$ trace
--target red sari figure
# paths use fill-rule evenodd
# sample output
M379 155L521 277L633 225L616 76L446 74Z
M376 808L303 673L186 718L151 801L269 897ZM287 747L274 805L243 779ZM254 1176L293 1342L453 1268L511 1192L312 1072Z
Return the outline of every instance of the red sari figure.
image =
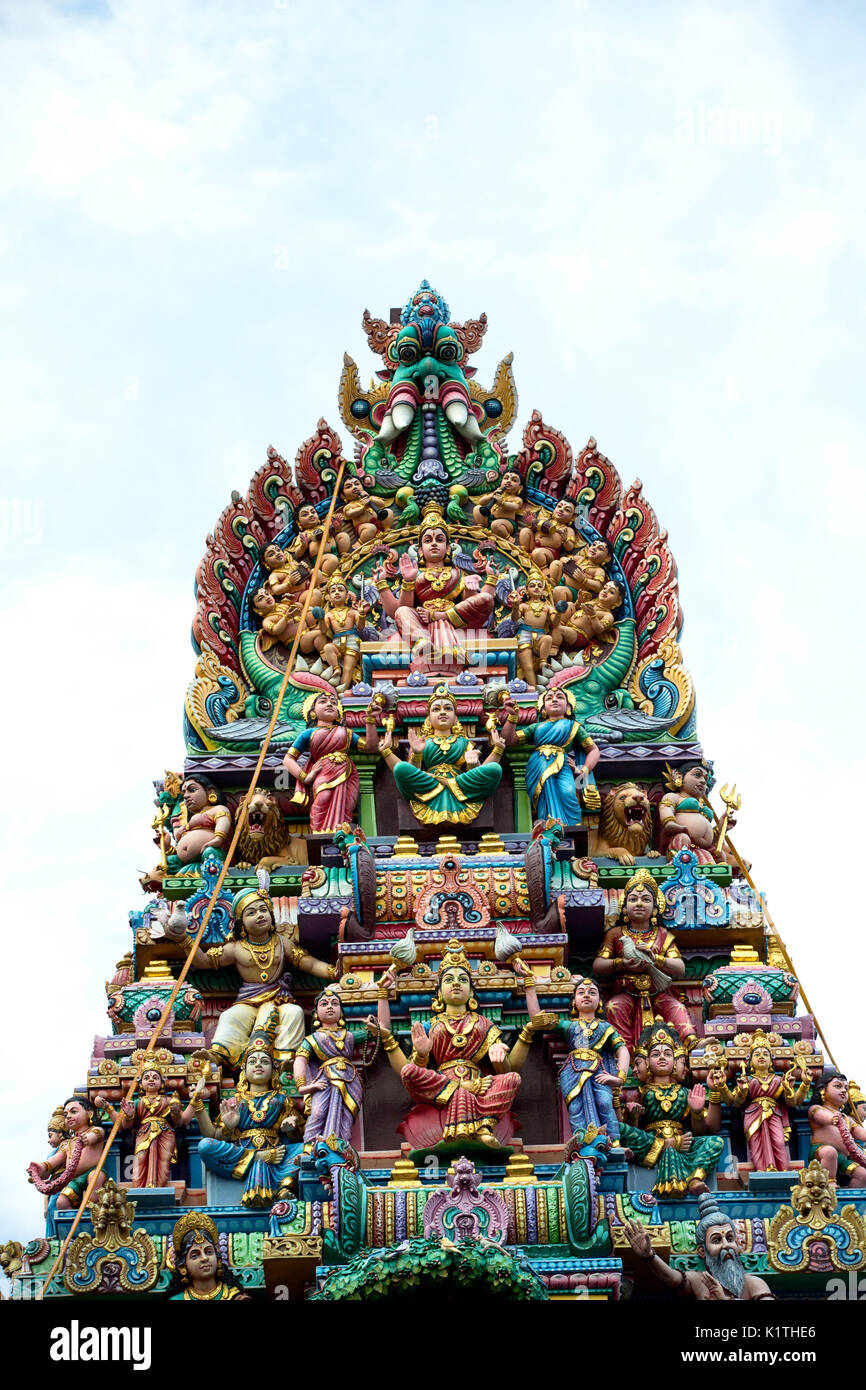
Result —
M285 755L283 764L296 780L296 789L292 799L293 803L309 807L310 829L313 834L337 831L342 824L352 819L359 795L359 776L350 754L355 751L374 753L378 750L378 735L375 722L377 707L371 703L367 710L364 736L345 728L343 707L336 691L325 690L311 694L303 705L304 715L309 727L302 732ZM305 753L309 755L305 768L297 760Z
M368 1029L380 1031L384 1050L416 1107L404 1123L408 1137L420 1130L415 1111L421 1109L427 1112L421 1120L435 1120L432 1146L468 1141L498 1150L502 1146L494 1131L507 1115L522 1080L517 1072L526 1060L535 1032L553 1025L556 1016L540 1012L529 966L517 959L511 967L527 980L526 995L529 1019L509 1052L496 1025L479 1013L471 967L458 940L451 940L441 961L432 1011L437 1016L429 1033L420 1022L412 1025L413 1054L407 1058L390 1031L389 992L395 982L393 966L380 979L378 1018L367 1020Z
M166 1095L164 1080L159 1065L154 1065L143 1072L140 1079L141 1097L134 1103L125 1100L121 1102L120 1122L123 1129L135 1128L135 1136L131 1184L134 1188L167 1187L171 1185L171 1166L177 1161L176 1128L187 1126L193 1117L193 1107L191 1103L183 1110L176 1094ZM119 1113L99 1095L95 1102L105 1109L113 1122Z
M419 536L422 563L420 568L406 552L399 559L401 587L396 595L384 583L383 571L375 576L382 608L394 621L402 640L411 646L411 669L418 670L465 667L467 663L466 645L462 633L469 629L485 629L494 605L496 573L492 568L486 569L483 586L478 589L478 576L466 574L451 563L449 532L440 509L434 504L426 507Z

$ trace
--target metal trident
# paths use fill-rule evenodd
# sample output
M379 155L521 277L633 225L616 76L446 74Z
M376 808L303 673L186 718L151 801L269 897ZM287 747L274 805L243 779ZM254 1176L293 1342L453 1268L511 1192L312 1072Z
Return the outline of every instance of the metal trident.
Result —
M724 815L721 821L716 853L720 853L725 840L729 818L732 812L739 810L742 804L742 798L737 793L736 784L730 789L726 783L720 790L720 797L726 808Z

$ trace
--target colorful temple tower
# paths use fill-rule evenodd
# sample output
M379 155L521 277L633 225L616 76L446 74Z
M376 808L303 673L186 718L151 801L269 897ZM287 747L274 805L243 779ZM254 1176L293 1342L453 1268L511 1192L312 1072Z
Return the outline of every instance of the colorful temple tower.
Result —
M345 356L338 401L351 449L323 419L291 463L275 452L217 519L196 574L195 671L184 702L185 764L155 782L155 860L108 986L108 1025L56 1104L46 1152L29 1169L46 1202L45 1234L2 1250L15 1298L317 1299L480 1296L569 1301L689 1295L745 1299L827 1297L828 1280L866 1267L866 1102L833 1064L750 870L730 839L739 798L726 784L712 807L713 769L698 738L693 684L682 662L677 570L666 536L638 481L628 488L592 438L579 453L534 410L514 453L507 444L518 406L509 353L485 388L469 363L487 331L486 316L459 324L426 281L401 311L362 322L379 367L368 391Z

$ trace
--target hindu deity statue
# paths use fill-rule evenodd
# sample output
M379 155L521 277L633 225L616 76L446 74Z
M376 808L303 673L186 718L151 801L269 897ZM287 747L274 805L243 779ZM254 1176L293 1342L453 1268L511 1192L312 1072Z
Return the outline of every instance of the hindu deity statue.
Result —
M236 1277L225 1265L219 1251L219 1235L215 1222L205 1213L196 1209L186 1213L177 1221L172 1232L173 1272L166 1294L170 1301L208 1301L249 1300L249 1295L243 1291Z
M614 1027L608 1022L596 983L590 977L579 977L575 982L571 1019L565 1030L569 1051L559 1073L560 1090L567 1109L572 1132L577 1135L591 1126L604 1127L615 1145L619 1144L620 1127L614 1099L616 1091L626 1079L630 1063L629 1049Z
M271 589L263 586L257 590L252 599L253 610L261 621L261 651L266 653L279 644L290 647L298 632L303 615L302 604L293 597L277 599ZM317 635L309 610L298 643L298 650L306 656L314 652Z
M705 760L680 770L667 768L665 781L668 789L659 804L658 819L663 848L670 859L679 849L689 849L695 853L700 864L713 863L729 857L726 851L717 854L715 820L707 795L712 783L711 769ZM731 828L735 822L732 815L727 823Z
M396 979L393 966L379 980L378 1018L366 1020L371 1033L379 1030L386 1055L412 1100L425 1109L437 1111L442 1142L471 1141L496 1149L501 1147L495 1136L496 1125L509 1111L521 1082L519 1075L536 1032L554 1025L557 1016L540 1010L530 968L517 957L511 966L526 982L526 1001L529 1018L509 1052L498 1027L479 1012L472 968L458 940L450 940L440 963L432 1009L435 1019L428 1033L422 1023L412 1024L412 1053L408 1059L390 1030L389 993Z
M341 553L345 553L355 546L369 544L390 520L388 510L377 505L369 495L359 477L349 474L342 484L342 504L338 542Z
M400 589L396 594L385 583L386 568L383 564L374 576L382 609L395 623L401 639L411 646L411 667L416 670L463 667L468 663L464 634L468 629L485 629L494 608L496 572L488 563L482 586L477 574L469 574L451 562L450 530L438 503L428 503L423 516L419 536L420 566L407 551L399 557Z
M160 832L157 841L162 846L165 868L152 871L157 875L167 872L174 875L197 874L206 849L222 860L231 835L232 817L228 808L220 802L219 794L213 783L204 775L196 773L183 778L181 804L171 822L174 845L166 828Z
M612 644L616 639L616 626L614 614L623 602L622 591L614 581L608 580L595 598L582 600L579 604L571 604L560 620L563 640L570 647L597 647L600 653L603 649L599 644Z
M364 602L352 603L346 583L341 576L335 575L329 581L324 592L324 610L319 620L319 649L324 660L340 672L341 689L349 689L353 683L360 661L361 640L365 617L370 612L370 606Z
M544 573L554 586L561 582L564 562L578 548L579 534L575 525L576 510L574 501L569 498L560 498L549 517L540 510L530 524L520 530L520 545L529 553L536 568Z
M621 897L619 913L615 925L605 933L600 951L593 964L593 972L600 981L616 981L618 992L607 1002L607 1016L629 1045L635 1046L641 1034L659 1016L676 1029L683 1043L689 1048L697 1038L686 1008L671 991L672 981L684 978L685 967L674 937L660 921L666 905L664 895L649 870L640 868L628 881Z
M314 505L308 502L299 507L296 514L297 533L285 550L295 561L304 563L313 568L323 544L324 528ZM332 531L328 538L320 566L320 574L326 579L331 576L338 566L340 555L337 538Z
M817 1082L819 1103L811 1105L808 1112L812 1140L809 1152L809 1162L817 1158L835 1182L845 1186L858 1188L866 1186L866 1153L861 1146L866 1142L866 1128L858 1122L853 1122L842 1113L849 1101L848 1079L840 1073L828 1069Z
M610 563L612 556L609 545L605 540L598 538L578 548L569 559L564 562L561 584L565 597L576 600L579 604L596 598L599 594L607 581L607 567Z
M848 1083L849 1097L849 1105L850 1111L854 1118L862 1123L866 1120L866 1100L858 1083L851 1078Z
M294 1077L298 1095L310 1097L310 1109L304 1129L304 1151L311 1151L315 1141L322 1140L332 1149L338 1141L350 1142L354 1122L360 1108L363 1090L362 1076L354 1055L354 1039L346 1024L339 988L330 984L315 1000L313 1008L314 1028L299 1046L294 1060Z
M539 573L531 573L524 586L513 590L510 596L511 616L516 628L517 656L521 675L531 689L537 688L537 675L560 642L560 614L549 598L544 578Z
M215 1123L211 1118L203 1099L197 1096L193 1103L200 1130L207 1137L200 1142L198 1152L203 1163L211 1172L243 1181L241 1204L250 1207L269 1206L292 1190L297 1169L295 1159L301 1150L299 1109L275 1083L275 1035L280 1024L273 1008L264 1026L254 1029L242 1058L236 1096L221 1101L219 1120Z
M496 490L482 497L473 508L473 519L476 525L488 529L497 538L509 540L515 537L520 519L527 505L524 495L522 478L516 470L510 469L503 474Z
M757 1171L784 1171L790 1169L790 1156L786 1142L790 1135L790 1125L787 1106L803 1104L811 1088L811 1075L802 1064L781 1076L774 1070L773 1047L778 1048L780 1039L759 1029L750 1038L749 1075L741 1075L733 1087L729 1087L720 1068L708 1073L711 1101L714 1095L733 1106L745 1105L744 1128L750 1162Z
M698 1196L699 1217L695 1230L696 1252L706 1265L703 1270L675 1270L653 1250L648 1227L635 1219L625 1222L625 1232L632 1249L661 1287L673 1294L701 1301L733 1300L752 1301L767 1300L776 1297L762 1278L746 1271L742 1258L743 1252L730 1218L720 1210L716 1196L708 1192Z
M388 731L379 746L380 754L393 772L398 791L408 800L417 819L424 824L455 823L468 824L478 816L484 802L498 787L502 773L499 759L505 745L502 737L494 729L489 735L493 747L484 762L464 732L458 716L456 704L446 685L439 685L427 703L427 716L417 734L411 729L407 733L410 749L409 762L401 760L393 750L393 733Z
M352 819L359 795L359 774L350 756L355 751L375 753L379 746L376 718L377 706L371 702L366 711L364 736L345 727L343 706L335 691L312 692L304 702L303 713L307 726L295 740L283 759L283 764L296 780L296 788L292 799L296 804L309 807L310 831L315 834L333 832ZM298 760L304 754L309 755L303 769Z
M171 1167L177 1160L176 1130L191 1123L194 1113L192 1101L184 1109L175 1093L167 1094L162 1062L154 1056L142 1073L139 1084L142 1095L134 1103L124 1099L120 1105L120 1124L123 1129L135 1128L132 1176L132 1187L167 1187L171 1181ZM106 1111L113 1122L118 1116L118 1112L101 1093L93 1098L97 1107ZM131 1060L134 1066L141 1056L132 1053Z
M62 1139L52 1154L45 1161L34 1161L28 1167L28 1178L41 1193L56 1198L56 1210L67 1210L79 1207L91 1173L99 1160L105 1137L102 1129L96 1122L96 1105L84 1096L72 1096L63 1103L64 1122L67 1136ZM101 1172L94 1185L94 1193L100 1188L106 1179Z
M265 1026L273 1007L277 1010L278 1026L274 1041L275 1059L282 1063L290 1062L304 1036L303 1010L293 1000L291 968L325 979L335 979L334 968L314 958L293 942L289 930L276 927L273 905L265 886L242 888L233 897L234 926L231 939L204 952L199 946L193 952L193 967L200 970L220 969L228 965L234 965L243 982L235 1003L220 1014L209 1052L218 1063L235 1066L247 1048L253 1029ZM166 928L167 935L181 939L183 926L172 926L170 918Z
M505 699L501 706L504 717L502 733L506 745L529 745L533 748L526 766L526 783L534 820L558 819L565 827L581 824L582 814L576 783L596 766L601 752L575 716L575 697L566 687L550 685L539 697L537 704L538 720L531 725L517 729L517 710L513 701ZM581 762L576 761L578 749L582 756Z
M621 1125L620 1142L642 1166L657 1169L653 1192L658 1197L676 1197L708 1191L705 1178L716 1170L724 1149L724 1141L718 1134L721 1124L721 1108L711 1097L708 1104L706 1088L698 1084L688 1088L684 1083L686 1051L676 1032L660 1020L643 1032L635 1052L635 1069L641 1082L638 1101L625 1107L629 1122ZM634 1127L639 1118L641 1127Z

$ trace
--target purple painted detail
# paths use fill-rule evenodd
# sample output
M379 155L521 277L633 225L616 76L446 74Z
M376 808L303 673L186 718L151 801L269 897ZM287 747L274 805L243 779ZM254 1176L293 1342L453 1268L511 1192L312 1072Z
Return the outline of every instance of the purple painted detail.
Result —
M538 1243L537 1193L537 1188L530 1183L524 1189L526 1211L527 1231L528 1243L535 1245Z
M764 1219L760 1218L752 1218L751 1224L752 1228L752 1246L753 1252L761 1254L767 1253L768 1249L766 1238L766 1229Z
M405 1190L397 1189L395 1193L394 1213L395 1225L395 1241L399 1242L407 1238L407 1194Z
M464 1155L455 1162L449 1190L439 1190L430 1196L424 1210L424 1235L446 1237L455 1241L485 1237L500 1244L505 1242L509 1225L509 1211L505 1200L501 1194L490 1189L482 1191L479 1187L474 1164Z

